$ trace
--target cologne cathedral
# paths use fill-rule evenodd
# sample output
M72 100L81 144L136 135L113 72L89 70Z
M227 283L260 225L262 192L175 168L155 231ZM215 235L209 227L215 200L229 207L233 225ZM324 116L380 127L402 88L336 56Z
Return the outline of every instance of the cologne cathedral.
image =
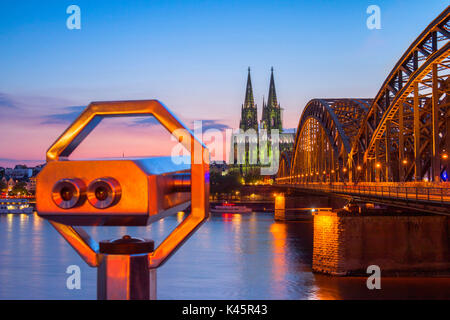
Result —
M262 116L258 125L258 113L254 98L250 72L250 68L248 68L248 72L246 89L244 102L241 107L241 118L239 128L239 133L233 134L232 141L231 164L240 165L244 172L245 170L266 165L272 156L271 142L273 130L278 130L279 136L279 150L272 155L278 157L281 152L288 152L292 151L294 140L294 133L283 132L282 119L282 109L278 101L275 86L274 76L272 67L271 72L268 97L267 101L263 101ZM241 149L237 146L241 144Z

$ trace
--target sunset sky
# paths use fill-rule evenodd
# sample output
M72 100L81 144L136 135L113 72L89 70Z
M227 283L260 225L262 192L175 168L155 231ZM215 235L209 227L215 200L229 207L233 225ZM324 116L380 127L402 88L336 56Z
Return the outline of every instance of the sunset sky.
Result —
M398 59L417 36L449 4L441 0L409 1L146 1L0 1L0 166L11 166L18 163L35 164L45 160L45 151L89 102L101 100L159 99L190 127L194 120L204 120L204 128L238 128L241 105L244 101L247 66L251 66L254 93L260 120L263 94L267 97L271 65L274 69L278 99L284 109L284 128L296 128L303 107L310 99L318 97L374 97L382 83ZM114 157L168 154L173 143L165 132L151 121L114 119L103 122L74 154L73 158L108 156ZM81 30L70 30L66 27L67 7L76 3L81 9ZM381 9L381 30L370 30L366 27L367 7L376 3Z

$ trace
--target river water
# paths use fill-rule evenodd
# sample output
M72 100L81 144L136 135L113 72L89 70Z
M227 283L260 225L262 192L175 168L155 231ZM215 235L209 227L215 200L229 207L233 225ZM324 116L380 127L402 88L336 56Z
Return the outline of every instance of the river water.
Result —
M274 222L272 213L253 213L246 215L213 215L181 248L165 265L158 269L158 299L393 299L450 299L450 278L386 278L382 277L380 290L367 290L366 279L361 277L333 277L311 273L312 247L312 222L292 222L286 223ZM0 215L0 299L96 299L96 270L87 266L50 225L36 215L11 215ZM146 227L132 228L118 227L86 228L95 240L114 239L126 234L154 239L156 244L160 243L183 218L184 214L179 213ZM69 265L78 265L81 269L81 289L68 290L66 286L67 275L66 270Z

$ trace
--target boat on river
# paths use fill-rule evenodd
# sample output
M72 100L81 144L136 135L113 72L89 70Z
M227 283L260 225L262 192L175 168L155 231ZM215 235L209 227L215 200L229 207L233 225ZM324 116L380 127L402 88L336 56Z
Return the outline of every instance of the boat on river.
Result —
M251 209L245 206L240 206L233 203L229 203L225 202L220 205L215 206L210 209L211 213L227 213L236 214L251 213L252 211Z
M6 198L4 199L0 199L0 214L32 214L33 212L33 207L32 207L27 199L18 199Z

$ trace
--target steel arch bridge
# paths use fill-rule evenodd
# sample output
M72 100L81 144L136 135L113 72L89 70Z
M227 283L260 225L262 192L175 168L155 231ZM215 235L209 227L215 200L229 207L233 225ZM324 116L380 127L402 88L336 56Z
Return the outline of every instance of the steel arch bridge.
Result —
M374 99L361 98L313 99L306 105L299 121L291 161L281 161L281 166L276 180L278 184L317 184L363 186L397 186L443 187L441 198L449 197L447 180L450 171L450 5L434 20L428 26L409 47L396 64L384 82Z

